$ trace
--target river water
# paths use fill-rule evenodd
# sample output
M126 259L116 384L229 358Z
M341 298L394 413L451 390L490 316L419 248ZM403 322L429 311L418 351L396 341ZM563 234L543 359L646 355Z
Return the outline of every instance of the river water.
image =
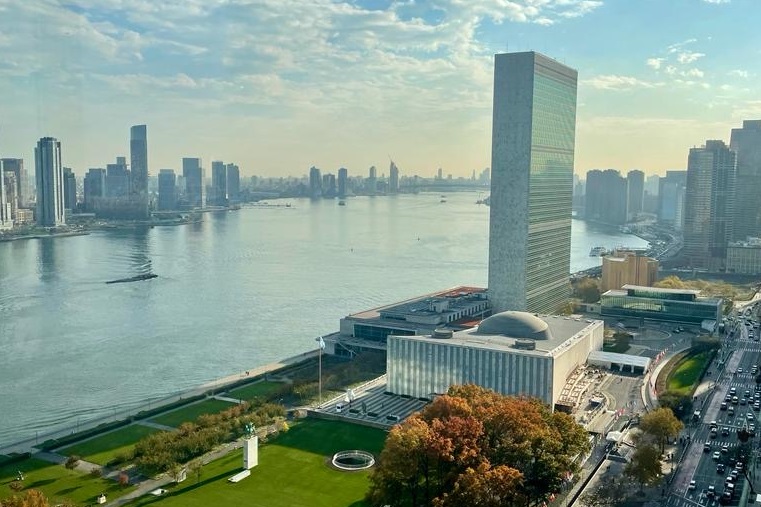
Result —
M442 203L440 194L427 194L353 198L343 207L335 201L287 200L292 206L251 207L236 211L205 214L202 222L182 226L100 231L84 236L0 243L0 445L110 414L193 387L216 378L259 366L314 348L314 337L337 330L339 318L351 313L457 285L486 286L489 208L475 203L476 193L453 193ZM587 254L592 246L647 246L640 238L573 220L571 267L574 272L600 264ZM155 272L157 279L133 283L106 285L104 281Z

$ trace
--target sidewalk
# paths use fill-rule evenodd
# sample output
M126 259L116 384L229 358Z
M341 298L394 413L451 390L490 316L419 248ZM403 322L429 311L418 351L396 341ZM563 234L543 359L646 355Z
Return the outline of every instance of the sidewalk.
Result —
M682 352L691 348L692 344L690 343L667 353L659 362L644 378L641 390L641 395L645 412L658 408L657 395L655 388L655 384L661 371L669 362L673 357Z

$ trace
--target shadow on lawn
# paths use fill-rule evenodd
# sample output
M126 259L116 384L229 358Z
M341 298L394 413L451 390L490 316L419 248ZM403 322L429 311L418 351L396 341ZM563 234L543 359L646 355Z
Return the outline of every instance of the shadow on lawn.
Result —
M146 496L141 497L140 505L149 505L163 500L169 497L178 497L186 493L190 492L214 482L230 477L233 472L228 470L216 475L205 478L200 481L188 486L175 487L167 492L167 494L145 500ZM192 479L188 479L189 482Z
M53 483L56 482L56 479L45 479L43 480L38 480L25 486L25 489L38 489L42 487Z
M384 445L387 433L382 430L345 422L323 420L310 418L302 421L295 425L289 430L271 441L271 445L275 445L293 448L320 455L329 456L341 450L360 449L379 455Z

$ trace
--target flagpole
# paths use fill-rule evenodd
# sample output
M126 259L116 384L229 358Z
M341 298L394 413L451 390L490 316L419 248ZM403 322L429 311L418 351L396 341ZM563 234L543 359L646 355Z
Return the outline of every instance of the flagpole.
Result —
M318 362L319 366L318 375L318 391L319 403L318 408L322 405L322 398L321 391L322 387L321 364L321 359L323 347L322 337L320 337L318 346L319 348L319 356Z

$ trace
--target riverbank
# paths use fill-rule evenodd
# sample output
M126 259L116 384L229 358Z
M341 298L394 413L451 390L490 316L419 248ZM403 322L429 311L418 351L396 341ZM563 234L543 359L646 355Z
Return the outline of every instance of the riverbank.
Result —
M40 233L16 235L9 235L5 234L0 236L0 242L7 242L37 239L42 239L62 237L67 237L88 235L92 232L88 230L82 230L80 231L72 231L52 233Z

